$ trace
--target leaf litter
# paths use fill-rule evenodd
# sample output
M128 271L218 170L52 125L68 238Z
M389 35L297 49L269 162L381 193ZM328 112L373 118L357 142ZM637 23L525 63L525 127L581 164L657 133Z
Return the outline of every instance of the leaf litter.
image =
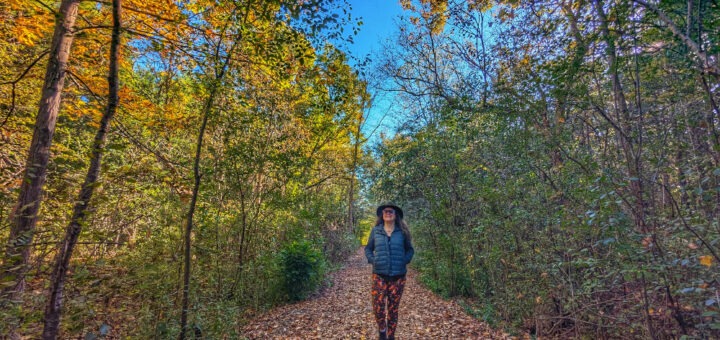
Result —
M362 248L349 258L344 267L331 276L332 284L320 291L316 296L304 301L276 308L250 321L243 329L242 335L250 339L376 339L378 333L372 312L370 295L371 275L371 266L366 262ZM453 301L444 300L419 284L416 271L409 269L408 278L400 305L398 327L396 333L396 339L513 339L508 335L493 328L467 314L463 308Z

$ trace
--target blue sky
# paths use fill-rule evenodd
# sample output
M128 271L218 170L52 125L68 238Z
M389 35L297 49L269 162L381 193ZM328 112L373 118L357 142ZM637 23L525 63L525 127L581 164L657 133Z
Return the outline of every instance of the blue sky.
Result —
M363 23L353 45L349 46L351 54L359 58L371 53L380 49L382 41L392 36L395 31L395 20L403 11L398 0L348 0L352 7L351 13L354 17L361 18Z
M362 60L369 55L372 60L378 60L373 56L381 51L383 42L395 35L397 18L404 12L398 0L348 0L352 7L351 12L353 17L361 19L363 23L357 36L354 37L354 44L347 46L343 49L358 60ZM393 100L388 94L378 93L371 89L371 93L376 98L373 107L369 109L367 121L363 129L364 134L369 137L371 144L379 140L378 136L381 131L391 135L394 131L396 122L389 115L383 118L391 109Z

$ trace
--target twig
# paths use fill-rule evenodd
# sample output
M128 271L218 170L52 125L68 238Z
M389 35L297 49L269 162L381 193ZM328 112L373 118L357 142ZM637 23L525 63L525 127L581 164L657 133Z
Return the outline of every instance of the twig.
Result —
M9 110L3 121L0 124L0 128L4 127L10 117L14 113L16 106L16 87L17 83L21 81L38 62L45 56L49 53L49 50L45 50L14 80L8 82L0 83L0 85L12 85L11 92L11 105Z
M677 202L665 184L661 184L656 182L650 182L661 186L668 194L678 214L678 216L682 222L683 226L695 236L710 252L719 263L720 261L720 257L715 251L709 243L705 241L705 239L700 236L691 226L689 226L687 222L683 216L679 206Z
M59 13L53 8L39 0L34 0L34 2L35 2L46 9L56 17L60 16L59 15Z

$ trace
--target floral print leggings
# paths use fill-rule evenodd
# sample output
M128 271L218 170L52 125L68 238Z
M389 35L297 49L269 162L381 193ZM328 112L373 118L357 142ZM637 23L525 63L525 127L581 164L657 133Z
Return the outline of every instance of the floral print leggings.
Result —
M386 329L388 338L393 338L396 329L398 318L398 310L400 301L406 281L405 275L393 277L388 277L383 275L373 274L373 282L371 294L372 296L373 309L379 330ZM388 306L388 312L386 318L385 309L386 302Z

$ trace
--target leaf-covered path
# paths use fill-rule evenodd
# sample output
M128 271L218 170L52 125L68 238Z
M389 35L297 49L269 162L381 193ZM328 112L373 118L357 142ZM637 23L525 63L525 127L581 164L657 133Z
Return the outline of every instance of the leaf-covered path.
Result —
M285 338L300 339L377 339L377 333L371 307L370 288L371 266L367 264L361 249L349 259L344 268L334 274L332 280L333 284L321 292L317 297L294 304L279 307L251 321L244 329L244 335L251 339ZM401 339L510 339L507 335L492 329L488 326L466 314L462 307L451 301L445 301L418 284L415 272L410 271L400 306L400 317L396 338Z

